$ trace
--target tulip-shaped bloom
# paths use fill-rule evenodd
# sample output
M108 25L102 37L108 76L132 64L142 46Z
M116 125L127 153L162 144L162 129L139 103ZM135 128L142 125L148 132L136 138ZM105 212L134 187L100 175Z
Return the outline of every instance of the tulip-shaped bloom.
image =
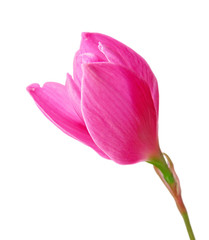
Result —
M43 113L56 125L67 134L91 147L102 156L121 164L130 164L149 159L149 158L160 154L158 139L158 107L159 103L157 80L145 60L130 48L114 39L104 35L96 33L83 33L80 48L76 54L74 60L73 79L68 73L65 86L59 83L47 82L42 88L37 84L32 84L27 88L36 103Z
M104 158L112 160L120 164L131 164L143 161L147 161L154 165L155 170L172 195L184 219L190 238L194 240L194 235L189 220L188 215L181 196L180 184L172 162L167 154L162 154L159 147L158 138L158 117L159 97L157 81L149 66L144 59L131 49L123 44L112 38L98 33L83 33L80 48L74 57L73 78L68 73L65 85L58 83L49 82L40 87L39 84L32 84L27 89L42 112L56 125L65 133L91 147Z

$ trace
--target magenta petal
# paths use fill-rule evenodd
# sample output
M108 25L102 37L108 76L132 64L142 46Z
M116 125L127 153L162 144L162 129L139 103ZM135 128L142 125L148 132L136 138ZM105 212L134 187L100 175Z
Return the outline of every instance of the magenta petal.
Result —
M107 60L106 58L100 50L99 52L98 46L98 42L96 34L90 33L82 33L82 36L80 48L81 53L91 53L98 57L100 60L106 62ZM99 34L97 35L101 35L103 34Z
M75 55L74 59L73 68L73 73L74 79L72 79L73 82L70 81L70 83L72 83L74 89L76 89L76 93L77 103L80 104L81 100L81 80L83 75L82 64L86 63L95 62L99 62L104 60L98 57L99 56L92 54L94 53L82 53L82 52L80 49Z
M81 81L83 73L82 70L81 65L84 63L94 62L98 62L102 61L98 56L92 53L84 52L83 53L80 49L79 51L77 51L74 58L73 69L73 74L75 83L78 87L80 90L81 85Z
M80 89L82 76L83 74L81 66L83 63L98 62L107 62L107 60L103 53L98 49L98 43L88 37L88 33L83 33L82 36L80 47L80 48L76 53L74 58L73 67L73 78L78 87Z
M97 52L96 48L99 47L99 50L104 54L108 61L117 64L122 65L130 69L135 72L139 78L141 78L146 81L150 89L151 93L154 103L157 114L158 116L159 102L159 97L158 86L157 81L149 66L145 60L133 50L122 43L108 36L102 34L96 33L83 33L83 36L85 36L86 42L85 46L87 51L88 50L92 51L96 53L98 53Z
M92 63L84 65L84 75L82 85L82 102L81 106L83 114L84 120L91 136L96 144L113 160L121 164L130 164L145 160L152 155L158 153L159 149L157 131L157 117L149 87L146 82L139 78L138 78L136 74L122 66L109 63Z
M104 157L108 158L95 144L89 134L85 126L74 110L71 103L71 99L70 99L67 91L67 87L63 85L58 83L49 82L44 84L42 88L37 84L33 84L27 87L27 89L33 98L40 109L46 116L50 120L59 128L64 132L70 136L78 140L91 147L101 155Z
M66 81L66 87L68 94L71 98L71 102L75 112L76 112L80 119L84 125L83 118L81 111L81 93L80 89L73 79L72 78L70 74L67 74Z

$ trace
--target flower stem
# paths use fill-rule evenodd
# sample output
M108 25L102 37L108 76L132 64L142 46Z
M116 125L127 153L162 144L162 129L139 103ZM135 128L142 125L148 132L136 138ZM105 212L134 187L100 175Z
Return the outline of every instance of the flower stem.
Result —
M195 237L192 229L188 215L188 213L186 212L182 214L182 216L184 220L187 230L188 234L189 234L190 240L195 240Z
M183 218L185 225L187 229L188 234L190 238L190 240L195 240L195 238L190 222L189 218L188 213L182 199L181 194L176 200L175 198L176 204Z
M171 160L168 155L164 153L158 158L150 158L148 162L149 163L153 164L155 170L158 175L173 197L180 212L182 216L187 229L188 234L190 238L190 240L195 240L195 238L190 222L187 211L182 199L179 179L175 171L174 166ZM164 157L165 155L166 159L165 161Z

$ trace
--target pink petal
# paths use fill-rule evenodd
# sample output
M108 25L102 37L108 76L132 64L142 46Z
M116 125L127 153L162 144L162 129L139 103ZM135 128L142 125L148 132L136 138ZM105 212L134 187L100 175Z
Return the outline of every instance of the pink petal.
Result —
M93 53L89 52L83 52L81 46L81 49L75 54L73 66L73 76L75 83L78 87L80 90L81 85L81 81L83 73L81 67L82 64L85 63L96 62L100 62L104 60L100 58L100 57ZM82 47L83 42L82 40L81 45ZM97 47L97 52L99 52L98 49ZM102 53L103 57L105 56ZM100 54L101 56L101 51Z
M82 76L83 75L82 71L81 66L83 63L98 62L107 62L107 60L103 53L98 49L98 43L93 40L90 38L88 38L88 34L86 33L82 33L82 37L81 41L80 48L75 55L74 59L73 68L73 77L76 83L79 87L80 89Z
M109 63L92 63L84 65L84 75L82 85L82 109L84 120L91 136L96 144L113 160L121 164L130 164L145 160L149 157L158 153L159 149L157 131L157 118L156 113L151 95L150 90L146 82L139 78L138 78L136 74L122 66Z
M73 80L69 82L71 86L75 91L76 88L76 101L78 105L81 105L81 80L83 75L82 66L83 63L96 62L100 62L101 60L98 56L91 53L82 53L80 49L76 54L74 58L73 69L73 73L74 79L71 79ZM79 115L80 117L80 113L78 113Z
M98 49L98 43L93 40L90 38L88 38L88 34L83 32L80 47L80 48L76 53L74 58L73 67L73 74L74 84L78 86L76 87L79 89L81 89L81 81L83 74L82 67L81 67L83 63L100 62L107 62L107 60L103 53Z
M80 89L76 84L74 80L72 78L70 74L67 74L66 83L66 87L68 94L71 98L71 102L75 112L76 112L80 119L83 124L85 125L83 121L83 117L81 111L81 96Z
M85 126L72 107L71 100L66 89L67 87L59 83L47 82L42 88L37 84L33 84L27 87L27 89L33 98L40 109L48 119L52 121L57 127L70 136L78 140L91 147L101 155L104 157L108 158L95 144L89 134Z
M96 33L84 33L85 39L89 39L86 42L85 46L86 50L92 51L93 52L97 52L96 48L97 48L99 44L99 50L105 55L109 62L111 62L117 64L122 65L130 69L136 73L138 77L144 79L147 83L151 91L151 93L154 103L157 114L158 116L159 102L159 97L158 86L157 81L149 66L145 60L133 50L122 43L108 36L102 34Z
M82 36L80 48L81 53L91 53L98 57L100 60L106 62L107 60L106 58L100 50L99 52L98 46L98 42L96 37L95 39L95 35L90 33L82 33ZM100 35L102 35L101 33Z

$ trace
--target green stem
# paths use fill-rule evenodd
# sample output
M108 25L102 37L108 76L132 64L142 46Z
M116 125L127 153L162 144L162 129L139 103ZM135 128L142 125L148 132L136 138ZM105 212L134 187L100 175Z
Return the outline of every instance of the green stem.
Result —
M148 162L149 163L153 164L155 170L158 175L164 184L172 195L181 214L184 220L190 240L195 240L195 238L190 222L186 208L184 204L181 196L181 192L180 183L177 175L175 171L174 166L171 160L168 155L164 153L165 154L162 154L158 157L150 158ZM164 156L166 157L167 161L165 161Z
M189 234L190 240L195 240L195 237L192 229L188 215L188 213L186 212L181 214L184 220L187 230L188 234Z
M195 238L190 222L189 218L188 213L182 199L181 194L177 197L174 197L175 200L178 208L183 218L185 225L187 229L188 234L190 238L190 240L195 240Z

